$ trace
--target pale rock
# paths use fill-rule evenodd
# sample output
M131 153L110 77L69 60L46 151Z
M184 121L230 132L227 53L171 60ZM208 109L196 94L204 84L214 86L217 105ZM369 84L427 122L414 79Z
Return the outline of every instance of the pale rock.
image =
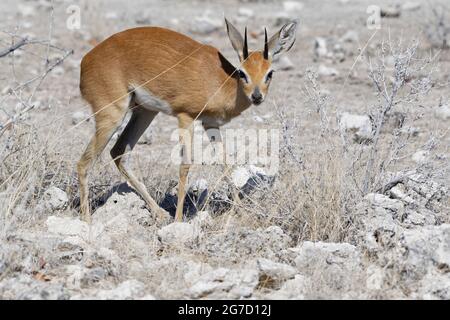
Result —
M195 240L199 236L199 232L197 227L190 223L182 222L174 222L160 229L157 233L160 240L162 244L166 245L177 246L184 246L188 243Z
M310 288L316 288L320 287L320 290L329 290L339 296L345 296L353 291L355 286L355 282L358 283L363 279L363 275L360 254L356 247L348 243L335 243L313 242L306 241L298 247L298 254L294 261L300 273L309 279L313 279L310 283ZM305 290L305 294L312 290ZM350 273L353 276L349 277Z
M305 277L297 273L293 279L288 280L283 283L280 289L272 292L266 297L263 299L282 300L301 300L305 299L305 295L310 285L309 280Z
M383 286L385 279L385 271L381 268L375 265L369 265L366 271L367 276L366 281L366 287L370 290L381 290Z
M366 195L365 199L367 199L373 208L381 208L384 210L388 210L391 212L396 213L394 214L400 216L403 214L404 210L404 206L402 202L398 200L394 199L392 199L382 194L375 193L371 193L367 195Z
M90 116L86 112L80 111L78 111L72 114L72 124L75 125L76 125L82 122L87 122L90 120Z
M316 37L315 40L314 49L314 53L317 58L321 58L328 57L329 55L327 47L327 41L325 38L321 37Z
M252 10L248 8L246 8L242 7L238 9L238 15L242 17L250 18L254 16L254 14L253 10Z
M436 118L443 120L449 120L450 118L450 105L441 105L443 106L439 106L435 111L435 114Z
M62 284L58 284L50 282L45 282L37 280L27 275L20 275L13 278L8 278L0 281L0 298L8 300L65 300L70 298L70 296Z
M339 123L341 130L346 131L353 133L353 137L356 142L362 142L370 140L372 137L372 124L369 117L366 115L360 115L344 113L339 117Z
M357 32L353 30L348 30L340 39L341 42L345 42L356 43L359 41L359 37Z
M237 189L242 189L249 183L262 179L269 177L263 168L252 165L247 166L249 167L239 167L233 170L231 177L232 181L234 185Z
M298 255L295 260L295 264L300 271L308 269L324 268L333 270L337 272L347 271L351 272L360 269L360 255L356 247L347 243L335 243L313 242L306 241L300 245Z
M41 200L41 202L45 207L50 209L54 211L59 210L61 210L67 207L69 201L66 192L54 186L52 186L45 191Z
M211 225L213 223L213 219L210 214L209 211L198 211L195 216L190 223L195 226L199 228L200 228Z
M190 185L188 193L190 192L196 194L200 194L206 190L207 192L208 186L208 181L205 179L197 179Z
M90 269L79 265L67 265L66 268L66 275L65 284L68 289L78 290L82 288L93 284L107 277L107 271L102 268L98 267Z
M407 1L402 4L401 9L407 11L415 11L421 8L421 3L416 1Z
M78 295L71 297L72 300L90 300L94 299L99 300L128 300L137 299L141 298L145 296L145 285L141 282L133 279L125 281L120 284L115 288L107 290L100 290L96 291L92 290L91 292L87 291L86 294Z
M251 269L244 269L232 270L225 268L219 268L201 275L189 290L191 297L196 298L200 298L207 297L221 299L221 298L236 299L247 298L251 296L259 281L258 271Z
M401 246L405 249L404 253L405 257L404 261L405 271L410 272L412 277L420 277L434 270L446 268L450 267L450 224L444 224L437 226L427 226L415 229L405 230L401 239Z
M288 70L292 70L294 67L294 65L292 61L286 56L281 56L276 63L276 66L277 70L288 71Z
M264 123L265 121L263 118L257 115L255 115L254 117L253 115L253 120L256 122L260 123Z
M63 217L49 216L46 221L48 232L65 236L78 236L81 238L88 238L89 230L89 226L87 223L75 218Z
M324 77L331 77L338 76L339 74L339 72L335 68L324 66L326 65L320 65L318 68L317 72L319 76Z
M396 186L392 187L389 191L391 197L395 199L401 200L403 202L408 204L412 204L414 203L414 199L407 194L405 188L406 187L402 184L397 184Z
M304 4L300 2L296 1L284 1L283 4L283 8L286 12L299 11L304 7Z
M422 164L428 162L430 159L430 152L426 150L418 150L411 156L412 160L418 164Z
M289 265L282 263L275 262L268 259L261 258L256 260L256 264L260 274L274 280L281 281L293 278L298 272L295 268Z
M106 12L104 16L107 19L113 20L117 20L119 18L118 13L113 11L108 11L110 12Z
M443 273L438 271L434 271L427 274L420 282L419 289L412 295L414 299L433 300L450 300L450 273Z

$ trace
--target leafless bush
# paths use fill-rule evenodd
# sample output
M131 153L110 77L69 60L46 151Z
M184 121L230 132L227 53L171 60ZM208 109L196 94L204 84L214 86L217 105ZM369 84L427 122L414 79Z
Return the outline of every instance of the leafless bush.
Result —
M400 154L407 145L412 135L411 116L401 110L405 108L412 109L420 104L421 100L432 88L433 56L422 58L418 56L418 42L414 41L405 47L400 40L396 45L390 41L381 43L378 54L375 60L368 56L369 77L372 81L379 104L372 107L370 111L373 133L372 143L368 149L367 157L364 161L364 171L361 188L363 194L383 189L382 184L385 178L386 169L394 166L398 160ZM403 112L401 120L388 130L387 135L381 134L386 125L395 112ZM381 139L385 140L383 145L388 147L382 151Z
M34 100L36 93L40 88L49 73L64 61L73 51L59 47L53 43L53 7L51 7L48 28L48 39L31 39L21 36L15 32L5 31L1 32L10 38L9 44L2 40L0 43L6 46L5 48L0 50L0 59L5 59L10 58L10 62L12 79L6 88L2 88L4 95L0 97L0 112L7 116L0 117L0 120L6 117L6 121L0 121L0 135L13 124L36 106ZM38 59L34 65L28 65L27 70L37 69L36 74L31 73L28 75L18 75L17 70L15 53L21 50L26 54ZM12 111L4 106L8 101L10 105L17 101L17 107Z

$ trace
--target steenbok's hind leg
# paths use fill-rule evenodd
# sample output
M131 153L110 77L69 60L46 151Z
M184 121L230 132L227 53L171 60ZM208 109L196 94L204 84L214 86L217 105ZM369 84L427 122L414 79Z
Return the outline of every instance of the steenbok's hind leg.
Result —
M146 110L142 108L134 110L130 120L114 146L111 150L111 155L117 167L121 173L126 179L129 184L139 193L153 212L158 215L163 214L163 209L159 207L155 200L148 193L144 184L139 181L130 170L125 167L123 157L131 152L141 136L150 124L158 112Z
M96 130L95 134L91 139L85 151L81 157L77 165L77 170L79 179L80 191L80 206L81 216L84 221L89 222L91 218L88 197L88 189L87 172L93 162L102 152L110 139L112 135L121 123L125 114L126 108L124 108L119 105L111 105L104 110L96 114Z

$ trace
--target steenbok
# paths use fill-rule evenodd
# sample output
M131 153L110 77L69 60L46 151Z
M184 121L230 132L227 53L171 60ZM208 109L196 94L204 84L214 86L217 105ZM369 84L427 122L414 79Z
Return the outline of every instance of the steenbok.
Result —
M240 114L253 104L258 105L264 101L273 76L272 61L275 56L290 49L295 41L296 21L288 23L269 39L265 29L265 40L262 51L249 51L247 40L247 29L243 37L231 23L225 19L229 39L240 60L240 65L237 69L214 47L202 44L184 35L167 29L156 27L144 27L131 29L115 34L98 45L85 55L81 63L80 88L83 97L91 106L95 116L96 130L77 166L80 188L81 216L86 221L90 221L90 207L88 201L87 171L92 163L104 149L113 134L121 124L127 112L131 111L131 118L110 152L118 169L134 189L141 195L153 212L160 215L163 211L149 194L144 186L125 165L122 158L125 152L129 153L155 117L160 112L177 117L180 134L183 160L180 166L176 215L176 221L182 221L186 181L190 166L193 126L194 120L201 120L205 129L216 129Z

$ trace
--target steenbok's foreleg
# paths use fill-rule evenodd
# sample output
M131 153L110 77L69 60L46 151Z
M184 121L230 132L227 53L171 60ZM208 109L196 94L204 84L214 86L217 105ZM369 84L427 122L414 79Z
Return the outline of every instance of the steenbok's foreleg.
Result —
M179 114L178 117L179 127L180 141L182 156L182 161L180 165L179 177L178 192L177 206L176 210L175 221L181 222L183 218L183 209L184 201L186 193L185 189L188 175L189 171L192 161L192 152L193 126L193 121L192 117L186 114Z

